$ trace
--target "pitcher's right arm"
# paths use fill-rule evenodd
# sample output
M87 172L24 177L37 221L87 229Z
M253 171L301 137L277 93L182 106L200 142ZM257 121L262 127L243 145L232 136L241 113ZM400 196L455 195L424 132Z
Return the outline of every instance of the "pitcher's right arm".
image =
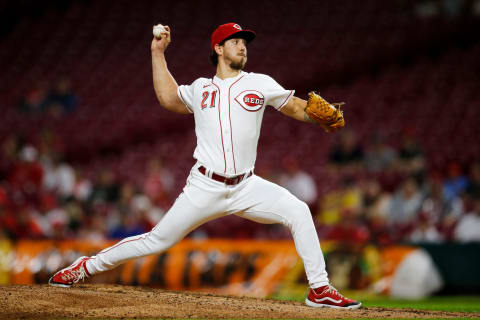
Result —
M152 59L152 68L154 89L157 97L161 105L167 110L179 113L186 114L190 113L186 106L179 98L177 93L178 85L168 69L164 53L166 49L171 41L170 28L165 25L166 32L161 34L161 39L154 38L151 45Z

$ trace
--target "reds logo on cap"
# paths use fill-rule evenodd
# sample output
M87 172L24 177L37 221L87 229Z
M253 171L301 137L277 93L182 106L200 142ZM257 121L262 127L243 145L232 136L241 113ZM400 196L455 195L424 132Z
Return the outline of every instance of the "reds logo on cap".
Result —
M258 111L263 107L265 100L265 99L262 93L258 91L252 90L248 90L241 92L235 99L235 100L241 107L250 112L254 112Z
M220 43L228 38L234 36L240 38L245 39L248 43L254 39L256 35L252 30L243 30L239 24L235 23L228 23L219 26L212 34L211 39L211 48L214 49L215 45Z

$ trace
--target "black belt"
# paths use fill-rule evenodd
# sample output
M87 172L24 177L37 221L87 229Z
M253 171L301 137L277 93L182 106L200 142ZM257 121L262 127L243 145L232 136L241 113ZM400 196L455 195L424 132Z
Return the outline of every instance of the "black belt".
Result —
M211 178L212 179L219 182L223 183L227 185L235 185L239 183L245 179L251 176L254 172L250 171L246 174L238 175L230 178L219 175L215 173L212 173ZM208 177L206 173L206 168L202 166L198 167L199 172Z

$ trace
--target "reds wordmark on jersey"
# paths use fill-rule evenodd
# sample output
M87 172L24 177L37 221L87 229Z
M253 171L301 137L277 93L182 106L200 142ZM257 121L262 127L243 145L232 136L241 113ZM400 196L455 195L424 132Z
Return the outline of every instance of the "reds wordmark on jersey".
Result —
M210 79L206 78L199 78L190 85L181 85L178 89L178 95L190 111L194 113L196 127L197 145L194 154L194 158L206 167L230 177L253 169L256 159L257 147L264 110L267 106L271 106L278 110L285 106L294 94L294 90L286 90L270 77L263 74L241 72L238 76L222 80L216 76Z

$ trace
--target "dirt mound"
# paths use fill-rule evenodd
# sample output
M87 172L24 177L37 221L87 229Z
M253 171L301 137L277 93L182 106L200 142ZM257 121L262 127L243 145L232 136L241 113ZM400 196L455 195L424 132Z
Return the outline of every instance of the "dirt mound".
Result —
M90 318L262 318L357 318L424 318L473 317L475 314L398 309L368 308L352 311L310 308L299 302L281 301L243 297L221 296L200 293L182 292L175 292L149 288L114 285L79 285L68 289L51 287L47 285L27 286L17 286L0 286L0 319L17 319Z

